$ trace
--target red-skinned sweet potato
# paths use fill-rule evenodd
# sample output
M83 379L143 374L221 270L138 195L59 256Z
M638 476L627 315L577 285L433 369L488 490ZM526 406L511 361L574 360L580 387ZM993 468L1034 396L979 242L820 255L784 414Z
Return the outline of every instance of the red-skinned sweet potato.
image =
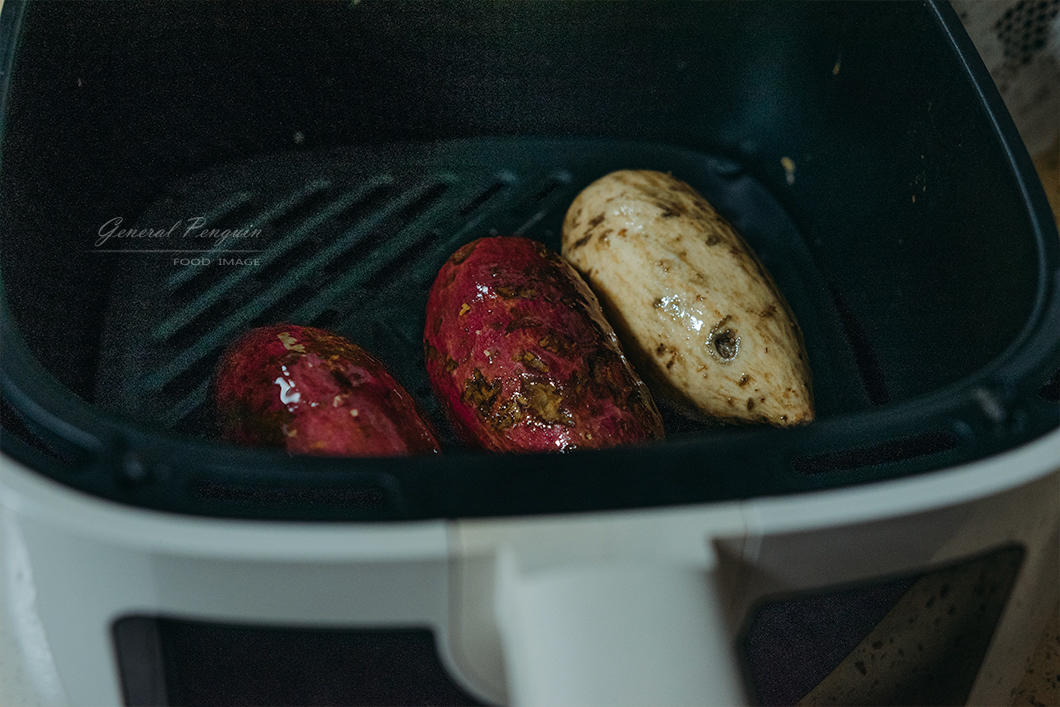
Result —
M284 324L257 328L246 333L223 353L216 375L214 394L222 436L227 440L251 446L279 446L294 454L345 456L388 456L439 452L439 445L429 424L420 415L413 399L389 373L378 359L345 338L317 328Z
M604 318L597 299L573 268L539 242L519 237L492 237L475 240L456 251L439 271L428 298L424 339L426 365L434 390L446 408L457 431L467 443L495 451L563 451L579 448L601 448L661 438L664 432L660 416L648 390L622 352L613 329Z

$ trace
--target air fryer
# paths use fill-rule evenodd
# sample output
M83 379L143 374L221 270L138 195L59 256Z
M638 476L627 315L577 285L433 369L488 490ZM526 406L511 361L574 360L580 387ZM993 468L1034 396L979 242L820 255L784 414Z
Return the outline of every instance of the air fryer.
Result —
M920 482L1057 439L1058 403L1048 384L1060 364L1060 252L1048 206L1002 104L952 11L944 3L675 3L91 2L55 3L8 0L2 11L4 101L0 185L4 453L23 475L112 509L179 521L383 531L424 523L546 522L552 518L613 518L780 501L797 505L831 492L866 493L901 481ZM668 171L701 191L743 234L773 276L803 328L818 410L814 423L792 429L706 425L664 405L667 441L598 451L498 456L467 448L453 434L425 378L421 340L426 293L440 264L462 243L489 234L533 237L557 250L565 208L590 181L621 167ZM219 441L210 402L211 378L222 349L249 327L278 322L310 324L337 331L379 355L437 425L445 446L441 456L354 459L291 457L278 450L241 448ZM159 607L127 608L106 640L169 646L170 675L191 669L178 648L206 636L231 652L280 650L287 625L220 616L169 616ZM352 633L336 634L322 621L291 638L307 656L341 654ZM241 244L182 235L190 224L220 231L261 231ZM399 655L417 655L433 634L401 625ZM108 231L175 228L162 238L107 237ZM152 701L165 699L125 669L121 679ZM472 699L489 701L496 693L463 684ZM171 677L169 699L190 699ZM369 659L351 647L351 665Z

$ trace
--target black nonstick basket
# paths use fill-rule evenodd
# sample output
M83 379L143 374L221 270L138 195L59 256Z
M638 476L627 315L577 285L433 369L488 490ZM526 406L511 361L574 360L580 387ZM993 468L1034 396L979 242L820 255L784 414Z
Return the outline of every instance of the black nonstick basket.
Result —
M1060 252L1047 202L1002 103L951 8L938 2L782 3L290 2L8 2L2 12L3 134L0 147L3 451L38 472L92 494L138 506L199 515L303 519L396 519L560 512L696 503L821 489L930 472L1014 448L1059 425L1055 372L1060 364ZM618 449L555 455L490 455L457 445L426 383L421 342L426 294L437 268L461 243L488 234L525 235L558 249L561 219L580 188L620 167L665 170L697 187L742 231L778 283L804 329L818 406L818 421L796 429L707 426L666 411L668 441ZM338 331L377 354L435 421L446 443L442 456L394 459L292 458L279 451L244 449L218 442L209 401L212 372L221 349L250 326L277 322L310 324Z

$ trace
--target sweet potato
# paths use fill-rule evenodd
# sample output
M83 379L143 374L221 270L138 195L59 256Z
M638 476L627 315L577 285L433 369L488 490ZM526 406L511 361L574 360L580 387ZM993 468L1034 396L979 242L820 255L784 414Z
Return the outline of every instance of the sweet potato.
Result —
M660 416L650 393L624 355L612 328L603 316L596 297L568 263L537 241L516 237L481 238L458 249L441 268L428 297L424 340L426 365L435 392L445 406L458 433L469 444L495 451L564 451L580 448L600 448L661 438L664 432Z
M728 421L763 422L782 427L811 421L814 416L810 372L799 325L774 282L744 239L688 184L660 172L624 170L604 176L586 187L570 205L563 226L563 253L584 276L599 297L627 352L656 390L710 418Z
M223 353L215 377L214 395L222 436L229 441L252 446L278 446L294 454L349 456L387 456L439 452L439 446L431 427L420 415L412 397L387 371L379 360L345 338L317 328L284 324L257 328L246 333Z

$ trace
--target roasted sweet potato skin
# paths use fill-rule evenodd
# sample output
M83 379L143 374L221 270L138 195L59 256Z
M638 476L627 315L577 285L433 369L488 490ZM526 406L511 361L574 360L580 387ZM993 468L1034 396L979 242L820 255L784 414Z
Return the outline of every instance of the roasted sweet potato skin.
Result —
M456 431L468 444L494 451L567 451L580 448L602 448L663 438L662 420L649 391L629 363L594 294L568 263L541 243L530 239L504 236L481 238L459 248L440 269L428 298L424 339L426 365L434 390L448 412Z
M412 397L388 372L382 362L357 345L336 334L312 327L284 324L251 329L224 351L218 366L213 389L221 437L241 445L282 447L292 454L343 456L388 456L435 453L440 449L430 424L422 418Z
M815 417L811 373L802 334L789 305L747 242L700 193L669 174L644 170L621 170L602 177L583 189L569 207L563 226L562 251L599 297L628 354L659 393L679 407L714 421L769 424L782 427L810 423Z

